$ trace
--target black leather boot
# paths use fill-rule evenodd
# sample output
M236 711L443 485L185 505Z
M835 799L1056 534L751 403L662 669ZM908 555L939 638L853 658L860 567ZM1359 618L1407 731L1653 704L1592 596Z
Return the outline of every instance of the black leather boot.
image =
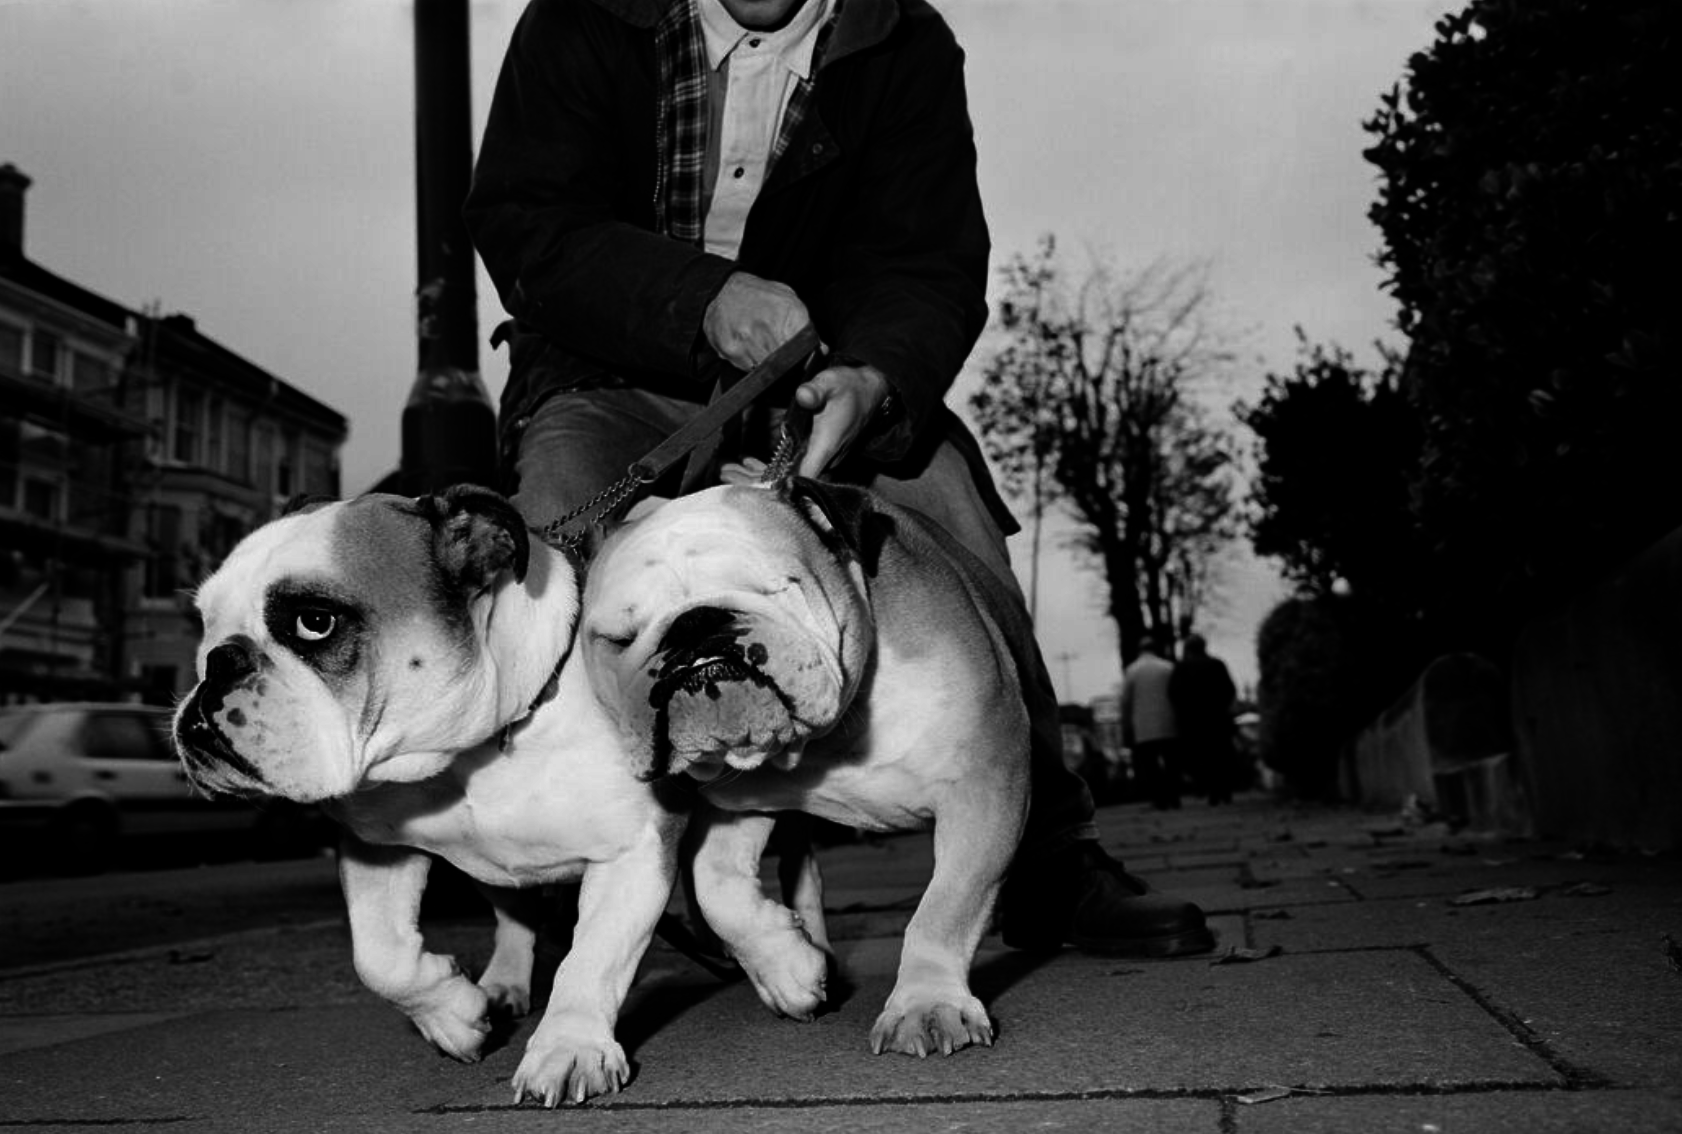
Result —
M1070 943L1083 952L1106 956L1167 957L1211 951L1216 943L1201 910L1193 903L1156 893L1112 858L1094 841L1085 840L1030 866L1014 869L1005 886L999 907L1004 944L1029 951L1050 952Z

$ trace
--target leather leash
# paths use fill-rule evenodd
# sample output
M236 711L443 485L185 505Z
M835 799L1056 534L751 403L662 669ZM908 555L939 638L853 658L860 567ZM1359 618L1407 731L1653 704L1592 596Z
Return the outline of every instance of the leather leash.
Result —
M638 460L632 462L624 476L580 506L544 526L537 535L552 546L575 548L581 542L583 528L606 517L624 503L637 489L651 483L745 409L768 388L814 354L821 346L816 329L809 323L735 383L720 393L696 416ZM788 465L792 434L786 428L783 444L771 466ZM579 531L563 536L564 528L582 518L586 521Z

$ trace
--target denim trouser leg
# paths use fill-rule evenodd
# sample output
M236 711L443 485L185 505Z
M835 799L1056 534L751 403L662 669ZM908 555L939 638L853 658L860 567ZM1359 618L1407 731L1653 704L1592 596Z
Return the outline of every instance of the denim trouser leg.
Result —
M547 398L531 416L520 437L513 469L516 486L511 500L530 525L539 528L580 506L623 477L628 467L697 413L700 406L630 388L561 391Z
M701 411L701 404L634 389L591 389L556 393L539 406L519 439L514 468L517 486L512 500L531 525L539 527L577 507L620 478L631 464ZM1030 760L1032 800L1020 858L1029 860L1062 848L1073 840L1096 838L1092 798L1084 782L1064 765L1056 694L1037 644L1021 677L1031 725ZM994 572L1017 604L1023 602L1020 586L1010 566L1005 539L991 515L959 450L946 442L922 471L907 480L877 473L867 486L892 503L916 509L940 524Z

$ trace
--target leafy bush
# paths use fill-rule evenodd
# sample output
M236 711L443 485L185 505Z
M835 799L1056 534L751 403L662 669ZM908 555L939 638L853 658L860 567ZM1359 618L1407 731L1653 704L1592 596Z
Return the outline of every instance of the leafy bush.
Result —
M1452 590L1456 618L1482 624L1497 648L1536 606L1564 596L1682 522L1682 484L1671 456L1682 411L1678 315L1682 304L1682 87L1676 63L1682 51L1682 5L1673 0L1474 0L1464 11L1439 20L1435 44L1411 59L1404 88L1389 93L1367 128L1377 139L1366 155L1383 172L1381 195L1370 214L1383 233L1388 286L1400 303L1399 326L1411 339L1405 378L1423 414L1425 448L1416 485L1418 518Z

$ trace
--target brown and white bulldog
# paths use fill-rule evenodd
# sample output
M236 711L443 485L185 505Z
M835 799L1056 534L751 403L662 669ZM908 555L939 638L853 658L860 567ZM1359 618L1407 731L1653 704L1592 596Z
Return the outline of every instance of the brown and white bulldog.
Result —
M869 830L934 829L935 871L905 935L896 985L872 1030L871 1048L922 1055L992 1041L992 1022L968 984L968 971L1018 843L1027 809L1029 725L1018 676L1032 638L1024 616L990 572L929 519L860 490L798 479L773 486L729 484L667 502L614 533L602 547L587 582L581 644L590 678L627 744L658 774L691 776L722 815L700 813L694 885L702 912L774 1011L809 1018L825 996L821 901L808 885L792 911L760 893L756 866L778 810L799 810Z
M405 1011L428 1040L459 1060L477 1059L493 1008L520 1014L529 1008L534 932L515 912L511 888L582 878L579 922L549 1002L513 1079L516 1101L528 1096L550 1105L619 1089L629 1070L613 1032L616 1016L670 894L683 819L632 766L571 651L580 598L575 566L565 554L529 541L524 523L508 502L487 490L464 487L417 499L376 495L315 506L278 519L247 536L197 592L205 634L198 656L199 684L177 709L174 728L179 755L191 779L206 792L319 801L349 832L339 860L357 971L367 986ZM435 852L487 887L497 916L494 956L475 984L447 957L427 952L416 924L429 861L423 851Z

